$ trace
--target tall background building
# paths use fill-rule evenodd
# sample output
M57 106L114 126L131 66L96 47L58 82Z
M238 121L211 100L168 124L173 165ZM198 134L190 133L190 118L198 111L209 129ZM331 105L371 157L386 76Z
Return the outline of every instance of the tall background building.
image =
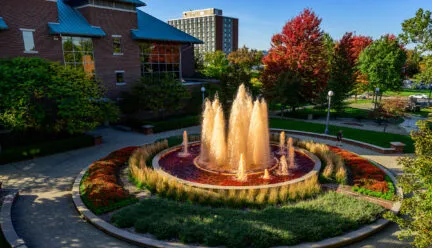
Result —
M202 53L209 52L213 52L217 50L220 50L228 54L238 49L238 18L224 17L221 9L209 8L211 9L196 10L184 12L182 18L167 21L169 24L203 41L204 43L195 46L195 52Z

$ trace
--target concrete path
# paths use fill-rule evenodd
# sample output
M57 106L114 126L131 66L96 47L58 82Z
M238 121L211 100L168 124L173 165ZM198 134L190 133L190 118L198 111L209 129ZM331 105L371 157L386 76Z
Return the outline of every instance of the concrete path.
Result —
M83 168L112 151L126 146L139 145L152 142L160 138L181 134L183 130L172 131L164 133L147 136L135 133L124 132L107 128L94 131L94 133L104 136L104 144L94 147L87 148L28 161L0 166L0 181L4 182L3 188L14 188L19 189L21 194L16 203L13 213L14 224L18 235L24 239L29 247L53 248L60 247L133 247L129 244L107 235L80 219L73 205L70 192L74 179ZM363 242L349 247L407 247L408 243L398 242L394 235L397 230L397 226L391 225L378 234L369 238ZM396 173L401 173L397 165L395 156L383 155L365 149L344 145L345 148L375 160L389 168ZM199 127L192 127L187 129L189 133L199 133ZM318 140L318 141L332 144L332 141Z

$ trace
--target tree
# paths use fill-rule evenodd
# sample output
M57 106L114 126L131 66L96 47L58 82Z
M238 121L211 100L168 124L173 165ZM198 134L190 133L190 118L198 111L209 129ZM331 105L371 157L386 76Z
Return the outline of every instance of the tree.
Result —
M424 56L422 63L424 64L423 68L420 73L415 76L416 80L419 81L428 83L432 83L432 56L430 55L425 57Z
M416 16L407 20L402 23L402 27L403 33L398 36L404 44L412 43L415 44L416 48L421 54L428 51L432 51L432 22L431 11L427 10L425 11L421 8L416 11Z
M380 90L380 92L384 92L388 90L400 90L403 78L403 70L406 60L406 54L395 37L390 35L386 35L375 41L361 52L358 61L360 71L366 75L368 80L368 89L373 91L377 86Z
M351 40L352 42L352 55L356 64L358 63L358 59L361 52L373 42L372 38L370 37L359 35L354 35ZM361 72L357 67L355 70L355 83L352 92L357 98L357 95L362 93L366 90L367 90L368 81L367 80L367 76Z
M217 50L219 51L206 53L204 56L204 68L201 72L207 77L218 79L220 79L221 78L223 74L227 72L229 66L229 62L224 52Z
M407 58L405 69L405 75L410 78L412 78L417 74L420 72L420 54L415 50L406 50Z
M263 60L265 67L262 77L263 84L267 91L273 88L281 73L288 71L295 73L301 79L301 95L303 99L312 100L316 99L325 88L328 79L327 52L324 46L324 34L320 27L321 19L317 17L313 11L306 9L294 18L287 22L283 28L281 33L277 34L272 37L272 44L268 54Z
M403 199L400 213L405 217L399 217L393 214L388 213L385 217L398 223L402 231L399 238L407 238L414 237L413 245L422 248L430 247L432 238L432 139L431 120L427 121L421 121L417 123L419 130L412 133L412 138L415 142L415 157L404 157L399 160L399 165L403 166L404 174L400 176L398 185L402 188L405 195L411 196Z
M339 110L343 109L344 105L344 101L350 94L354 86L355 78L355 58L353 55L353 44L352 40L353 38L352 33L346 33L339 42L336 43L333 54L331 54L330 74L330 78L327 85L327 90L323 94L327 96L326 92L333 90L335 94L332 98L332 106Z
M172 112L180 109L183 107L184 103L190 96L186 88L181 82L181 81L173 77L173 75L166 73L160 73L142 77L140 81L136 84L132 90L132 94L135 99L137 99L137 103L141 110L151 110L159 116L164 117L165 112Z
M1 80L0 89L1 94L0 101L0 122L17 132L36 132L49 135L53 135L65 133L74 134L83 133L92 129L105 120L113 121L117 119L118 110L111 102L102 100L103 91L99 84L82 70L66 67L58 63L49 62L39 58L15 58L11 60L0 61L0 76Z
M301 97L300 93L301 85L302 84L301 80L295 73L290 71L285 72L281 73L275 85L270 92L271 96L270 98L277 102L281 104L282 113L286 106L290 106L293 112L295 108L299 106L301 102Z
M245 46L233 52L231 52L228 56L228 60L230 63L235 65L239 67L248 72L250 72L254 66L259 66L262 62L263 55L262 51L254 50L255 49L250 49Z

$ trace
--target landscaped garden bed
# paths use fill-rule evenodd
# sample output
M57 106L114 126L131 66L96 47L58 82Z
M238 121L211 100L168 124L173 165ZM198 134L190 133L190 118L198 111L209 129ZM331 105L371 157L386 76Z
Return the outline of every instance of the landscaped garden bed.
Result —
M393 184L386 181L385 173L365 159L342 149L312 142L296 141L295 144L316 154L323 161L319 177L315 176L301 184L291 186L256 190L211 190L193 187L163 176L151 167L152 158L164 149L180 144L182 139L179 135L140 147L130 147L118 150L93 164L82 179L80 188L83 201L96 215L122 208L107 217L118 228L133 228L137 232L159 240L214 246L241 247L265 247L281 245L290 245L321 240L337 236L374 222L381 217L386 210L375 203L334 192L321 191L320 183L356 184L352 190L361 192L383 190L381 195L367 194L372 196L384 198L390 194ZM127 164L129 165L131 180L142 190L150 191L151 195L137 203L137 199L126 191L119 182L117 178L120 168ZM200 136L190 135L189 141L197 140ZM276 139L273 134L270 139Z
M392 181L386 173L368 160L357 155L337 147L328 146L333 151L344 158L345 164L351 172L352 176L352 181L354 185L352 189L354 191L363 194L388 200L393 200L395 196L395 188Z
M136 202L139 201L127 191L120 184L117 176L120 169L128 161L130 156L139 147L128 147L112 152L106 157L95 162L91 165L81 181L80 190L81 196L87 207L97 214L100 214L111 211Z

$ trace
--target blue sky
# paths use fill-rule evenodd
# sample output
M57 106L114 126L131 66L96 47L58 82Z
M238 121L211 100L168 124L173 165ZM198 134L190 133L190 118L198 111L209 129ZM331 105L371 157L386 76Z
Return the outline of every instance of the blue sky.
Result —
M144 11L164 21L181 17L183 11L192 9L219 8L224 11L224 15L239 18L239 46L245 45L251 48L266 50L270 47L270 41L273 34L280 32L284 24L299 13L305 8L311 8L322 20L321 28L335 39L340 38L345 32L350 31L376 38L383 34L390 33L397 34L401 32L401 23L406 19L413 17L417 9L420 8L432 10L432 0L296 0L266 0L262 1L230 0L143 0L148 6L142 7Z

